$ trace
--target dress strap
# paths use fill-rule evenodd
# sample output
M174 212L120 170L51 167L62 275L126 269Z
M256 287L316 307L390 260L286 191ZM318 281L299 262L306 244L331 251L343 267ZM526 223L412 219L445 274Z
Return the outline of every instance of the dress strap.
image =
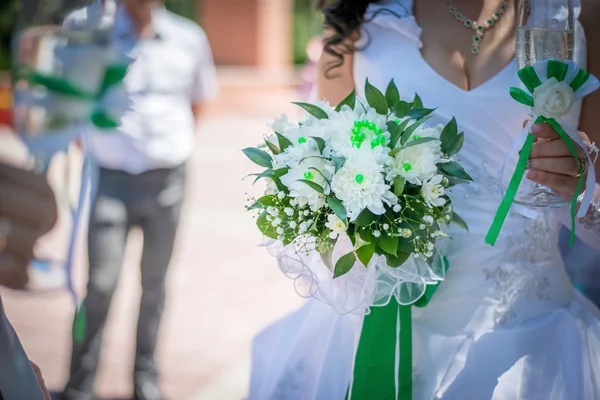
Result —
M377 26L381 28L393 30L409 38L419 48L423 47L420 39L422 30L415 20L413 13L413 0L385 0L376 3L370 4L365 15L365 20L364 27Z

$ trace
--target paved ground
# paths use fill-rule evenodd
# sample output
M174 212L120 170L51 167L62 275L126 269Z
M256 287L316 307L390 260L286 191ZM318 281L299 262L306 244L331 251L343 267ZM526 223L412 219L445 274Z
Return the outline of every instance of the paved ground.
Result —
M233 400L242 398L247 391L251 338L263 327L301 304L289 281L280 274L274 261L265 251L257 246L261 239L250 215L245 212L246 192L250 190L250 182L241 182L242 177L255 169L239 150L259 142L268 118L289 109L286 103L295 96L291 92L258 91L252 97L236 98L236 110L231 114L226 102L213 105L200 130L198 147L190 164L189 189L176 252L169 277L169 295L159 351L162 368L162 383L168 397L175 400ZM40 364L51 389L60 389L65 382L69 356L69 332L73 309L67 294L37 295L2 292L7 312L32 360ZM113 304L97 388L102 399L127 399L131 392L130 375L137 304L140 291L138 265L141 236L135 230L131 236L121 282ZM85 263L83 247L79 253L78 272L80 285L84 280ZM6 142L0 141L0 147L8 148Z

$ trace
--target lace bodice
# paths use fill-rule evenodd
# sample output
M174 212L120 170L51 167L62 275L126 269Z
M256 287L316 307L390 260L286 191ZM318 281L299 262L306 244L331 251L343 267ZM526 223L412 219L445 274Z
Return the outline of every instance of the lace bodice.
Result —
M474 180L473 184L456 186L451 191L455 211L469 224L469 233L457 228L449 228L453 239L448 257L451 265L447 278L430 305L435 309L435 303L451 296L480 296L475 306L479 311L493 314L492 325L500 325L521 321L571 301L573 293L557 249L557 240L560 224L554 220L553 213L540 212L534 220L513 211L507 220L497 244L493 247L485 244L484 239L501 199L499 176L503 161L514 138L522 128L522 122L528 118L525 108L510 98L508 88L516 83L517 64L514 60L488 81L470 91L461 90L434 71L421 56L421 29L412 14L412 0L388 0L370 6L368 13L373 17L363 27L362 40L369 40L368 45L354 56L354 79L358 83L368 80L383 89L393 77L403 97L410 101L417 92L427 106L438 107L433 122L445 123L454 115L465 134L465 144L459 156ZM576 55L578 63L585 66L585 39L579 26L576 36ZM470 317L466 312L460 322L439 322L448 326L469 326L469 318L478 314L473 309ZM578 121L580 109L580 105L572 111L571 120ZM390 9L393 13L380 12L384 8ZM362 85L356 84L360 94Z

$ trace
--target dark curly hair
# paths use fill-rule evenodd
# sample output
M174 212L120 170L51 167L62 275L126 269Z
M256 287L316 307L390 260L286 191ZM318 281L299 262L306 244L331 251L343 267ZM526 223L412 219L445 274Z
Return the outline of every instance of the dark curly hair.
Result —
M337 0L333 2L326 0L317 0L317 9L323 12L324 16L323 28L327 30L328 34L324 38L324 52L332 56L336 59L328 64L324 73L328 78L332 77L331 71L343 65L344 60L344 55L352 53L359 49L354 44L359 37L360 33L360 28L363 23L368 21L365 15L369 5L378 3L382 0ZM388 13L393 14L400 18L401 16L387 9L381 9L377 13L370 16L370 19L381 13Z

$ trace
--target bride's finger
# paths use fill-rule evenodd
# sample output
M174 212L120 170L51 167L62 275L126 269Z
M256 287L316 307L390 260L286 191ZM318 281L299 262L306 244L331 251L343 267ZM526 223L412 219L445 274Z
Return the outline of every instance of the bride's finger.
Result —
M574 196L579 180L579 178L532 169L527 171L527 179L552 189L553 192L562 197L568 199ZM586 189L583 187L582 191Z
M543 139L557 139L561 136L549 125L545 123L539 123L535 124L531 127L531 132L536 138Z
M535 170L559 174L574 177L579 174L579 169L578 164L576 159L571 156L570 157L548 158L535 158L530 160L530 167Z
M544 158L567 157L573 157L571 152L569 148L562 139L556 140L547 140L536 142L533 145L531 153L530 158ZM583 149L581 149L576 146L579 155L583 154Z

